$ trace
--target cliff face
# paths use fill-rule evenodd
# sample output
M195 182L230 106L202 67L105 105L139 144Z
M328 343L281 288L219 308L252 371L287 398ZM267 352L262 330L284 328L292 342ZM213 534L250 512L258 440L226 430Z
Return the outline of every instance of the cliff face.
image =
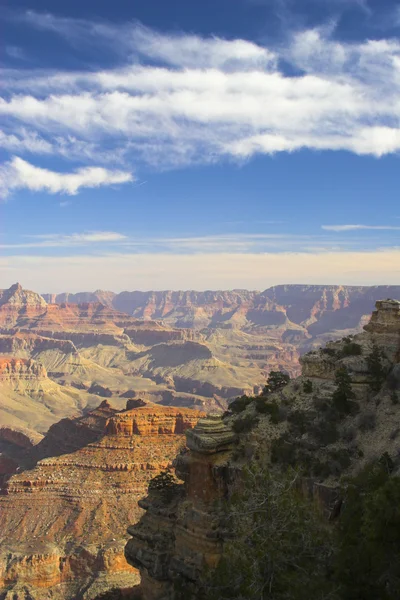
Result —
M45 368L41 365L30 359L18 359L10 357L6 358L0 358L0 380L4 381L21 380L36 380L46 378L47 374Z
M24 289L18 283L5 290L0 290L0 326L13 326L20 316L34 317L43 313L46 309L47 304L43 298L38 294Z
M400 286L327 286L281 285L269 288L263 292L242 290L226 291L177 291L123 292L119 294L99 291L93 293L44 295L48 301L59 303L67 301L73 303L87 299L93 302L107 297L108 305L128 314L147 319L161 319L172 326L199 329L206 327L247 326L279 326L288 321L301 326L314 336L336 329L346 329L359 327L362 318L370 314L376 301L384 297L398 298L400 294Z
M195 428L187 432L187 445L190 451L179 455L176 462L176 475L185 482L183 486L176 486L171 490L160 490L150 491L148 496L138 503L145 510L145 514L137 524L129 527L128 532L132 537L125 546L125 555L129 564L140 570L142 595L147 600L157 600L170 597L172 588L172 581L181 578L188 583L196 582L205 568L215 568L222 553L222 531L223 515L219 512L216 502L227 494L227 479L228 459L233 448L235 437L230 429L224 425L219 415L211 415L199 421Z
M129 527L128 531L132 537L125 546L125 555L129 564L140 570L142 595L145 600L170 600L176 583L195 596L201 580L208 568L213 568L223 554L229 523L224 522L223 506L218 500L229 497L230 484L239 478L243 466L256 462L286 471L289 465L299 465L304 469L303 492L314 500L324 514L332 517L340 504L338 497L338 483L341 476L355 474L363 467L386 453L391 457L394 473L400 476L400 461L398 457L398 441L400 417L400 301L386 300L376 302L376 310L362 333L329 344L302 357L302 376L266 397L259 396L221 417L211 415L199 421L195 428L186 433L188 452L180 454L175 461L177 477L185 483L163 491L153 485L140 505L146 512L137 524ZM337 375L344 370L348 374L350 389L335 400L334 393L337 389ZM231 428L243 432L235 436Z
M85 598L93 598L102 591L115 587L131 587L138 582L137 570L129 567L123 557L123 550L126 539L126 522L137 522L141 512L136 502L144 493L150 479L160 471L168 466L184 442L184 430L194 426L201 414L194 411L146 405L117 413L105 400L98 409L75 421L65 420L52 427L49 433L30 454L31 461L41 458L34 467L14 474L4 484L0 498L0 588L14 595L26 589L32 598L70 600L80 597L85 589Z

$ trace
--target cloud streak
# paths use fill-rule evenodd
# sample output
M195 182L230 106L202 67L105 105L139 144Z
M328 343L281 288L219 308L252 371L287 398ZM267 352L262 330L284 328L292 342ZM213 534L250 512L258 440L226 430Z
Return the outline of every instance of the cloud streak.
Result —
M10 192L19 189L27 189L31 191L42 191L52 194L59 194L76 195L83 188L95 188L108 185L127 183L133 180L132 174L128 172L110 170L100 167L86 167L78 169L72 173L60 173L37 167L18 157L13 157L12 160L4 164L0 169L0 196L7 197Z
M243 39L226 40L216 37L206 38L190 34L164 34L136 23L116 24L62 18L30 12L18 17L32 26L56 33L75 45L98 44L111 54L114 45L126 59L113 69L69 72L3 70L4 93L0 101L0 114L8 127L0 142L12 151L61 154L64 158L76 157L78 148L83 161L90 162L95 156L104 161L114 154L115 162L143 161L157 168L172 167L201 162L213 162L225 159L244 160L254 155L296 151L305 148L315 150L345 150L361 155L381 156L400 151L399 105L400 83L400 42L394 39L347 43L331 39L329 28L297 32L285 46L268 47ZM289 64L298 75L289 75L282 64Z
M327 231L342 232L350 231L369 230L395 230L399 231L400 227L396 226L378 225L373 225L351 224L346 224L342 225L323 225L322 229Z
M62 248L67 247L81 247L90 244L118 244L128 239L127 236L117 232L99 231L93 232L77 233L68 235L58 234L48 234L25 236L35 241L22 243L6 244L0 244L0 248L9 250L25 248L53 248L58 247Z

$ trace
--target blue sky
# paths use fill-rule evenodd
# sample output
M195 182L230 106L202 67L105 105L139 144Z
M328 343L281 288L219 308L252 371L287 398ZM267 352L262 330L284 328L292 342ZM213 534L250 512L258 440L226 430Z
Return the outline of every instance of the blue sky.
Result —
M0 270L3 288L18 280L25 286L44 292L78 291L96 289L190 289L263 288L280 283L394 284L400 282L400 211L398 199L400 132L400 8L398 2L383 0L211 0L201 2L170 0L56 2L15 0L0 10L4 43L0 108Z

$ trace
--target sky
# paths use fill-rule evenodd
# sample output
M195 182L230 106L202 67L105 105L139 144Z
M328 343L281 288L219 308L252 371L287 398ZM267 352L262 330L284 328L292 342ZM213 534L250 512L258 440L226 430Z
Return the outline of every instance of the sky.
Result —
M0 288L16 283L40 292L171 289L260 289L283 283L366 285L400 284L400 207L398 197L400 170L400 5L397 0L256 0L112 0L10 0L0 6L2 40L0 110Z

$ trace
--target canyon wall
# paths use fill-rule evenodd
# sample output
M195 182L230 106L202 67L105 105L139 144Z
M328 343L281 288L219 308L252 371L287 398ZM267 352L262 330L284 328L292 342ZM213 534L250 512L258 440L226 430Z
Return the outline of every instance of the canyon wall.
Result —
M211 414L186 433L188 450L179 454L175 462L176 476L183 484L155 480L150 482L148 495L138 503L145 512L139 521L127 529L132 538L126 543L125 554L128 564L140 570L142 599L147 600L172 600L177 589L191 597L196 597L208 572L216 566L224 552L224 543L229 540L229 528L224 501L229 499L233 483L240 486L242 470L250 465L287 472L288 466L295 466L303 471L299 486L326 518L335 519L340 511L339 480L344 475L355 475L366 465L383 457L390 457L392 474L400 476L400 460L398 456L398 442L400 415L400 302L392 299L376 302L376 309L362 333L333 342L302 357L302 375L285 386L255 398L237 401L236 406L222 416ZM334 400L334 393L338 386L337 373L348 373L350 389L349 398Z
M133 587L138 581L137 571L126 564L122 553L126 540L126 523L137 521L142 511L136 502L145 493L149 480L161 470L167 468L185 441L184 432L195 425L202 413L188 409L164 408L148 404L118 412L105 400L98 408L80 419L65 420L54 426L40 443L30 451L24 462L33 462L32 468L24 468L10 477L2 486L0 498L0 590L14 595L29 593L31 598L70 600L82 597L89 599L108 589Z

